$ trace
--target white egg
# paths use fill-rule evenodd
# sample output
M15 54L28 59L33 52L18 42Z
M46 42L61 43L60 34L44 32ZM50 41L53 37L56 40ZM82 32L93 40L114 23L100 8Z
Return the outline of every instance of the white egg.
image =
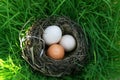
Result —
M50 44L58 43L60 40L62 36L62 32L60 28L58 26L52 25L54 26L49 26L45 29L43 34L43 38L45 41L47 45L52 45Z
M66 52L71 51L75 48L76 45L76 42L74 37L70 35L64 35L61 40L60 42L60 46L61 45L64 47L65 51L68 51Z

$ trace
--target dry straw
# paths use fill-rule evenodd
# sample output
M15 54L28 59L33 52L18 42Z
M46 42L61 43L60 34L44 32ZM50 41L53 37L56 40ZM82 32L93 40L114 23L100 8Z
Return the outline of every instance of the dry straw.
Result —
M33 24L33 26L28 29L25 35L26 36L21 36L24 29L21 31L19 36L20 40L20 44L22 51L22 56L35 70L39 71L44 74L48 76L60 77L65 75L69 75L75 73L80 72L83 67L85 60L87 49L87 41L86 41L84 33L82 29L79 25L72 21L68 18L64 17L52 16L50 17L38 20ZM76 40L77 45L76 46L76 47L73 51L65 53L66 54L64 59L60 60L54 60L50 58L46 55L46 51L48 47L48 46L45 45L45 41L42 39L42 35L44 31L44 30L47 26L51 26L52 25L56 25L60 27L64 35L65 34L69 34L73 36Z

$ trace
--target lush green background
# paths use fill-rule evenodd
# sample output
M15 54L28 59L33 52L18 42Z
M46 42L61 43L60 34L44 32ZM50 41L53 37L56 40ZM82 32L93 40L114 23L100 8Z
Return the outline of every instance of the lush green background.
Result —
M120 28L120 0L0 0L0 80L120 80ZM89 47L90 48L88 53L89 58L88 63L83 70L83 72L79 74L68 76L67 76L60 78L47 77L43 75L38 72L33 71L31 67L21 58L21 50L19 44L19 33L22 27L30 18L34 19L47 17L52 15L63 15L68 17L81 25L86 34L89 39L88 40L90 44Z

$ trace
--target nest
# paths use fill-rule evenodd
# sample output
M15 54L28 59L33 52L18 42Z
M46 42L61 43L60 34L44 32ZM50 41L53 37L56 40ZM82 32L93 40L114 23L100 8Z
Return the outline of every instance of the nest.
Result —
M38 20L29 28L24 37L20 38L21 45L22 51L22 56L31 66L33 68L38 71L39 71L44 74L48 76L52 76L59 77L66 75L69 75L75 73L80 72L83 67L86 55L87 47L87 41L86 41L84 33L80 26L74 22L69 19L65 17L51 16L53 17L50 17ZM52 25L56 25L60 27L62 31L62 34L68 34L72 35L75 39L77 44L75 49L74 50L70 52L66 52L65 55L64 59L60 60L56 60L52 59L46 55L46 51L48 47L45 44L45 42L42 37L43 32L46 27L50 26Z

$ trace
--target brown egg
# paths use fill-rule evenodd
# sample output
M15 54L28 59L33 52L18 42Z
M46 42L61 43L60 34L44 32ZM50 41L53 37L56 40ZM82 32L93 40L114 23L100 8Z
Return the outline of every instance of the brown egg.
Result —
M47 55L52 58L58 60L65 58L64 57L64 53L65 55L64 49L61 45L57 44L54 44L52 45L48 48Z

